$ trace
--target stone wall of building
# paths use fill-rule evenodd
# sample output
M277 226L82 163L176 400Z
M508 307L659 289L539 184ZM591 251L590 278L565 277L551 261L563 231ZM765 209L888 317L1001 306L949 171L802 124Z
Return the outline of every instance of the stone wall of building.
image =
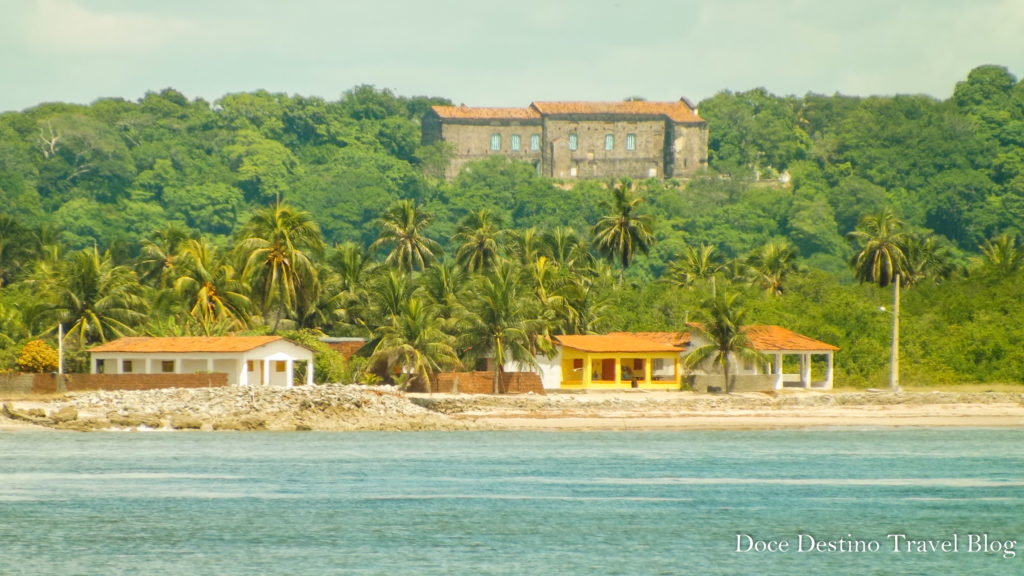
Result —
M670 138L671 142L666 144L666 152L670 153L671 159L668 164L670 169L665 177L683 177L693 173L707 166L708 132L706 124L698 125L675 124L671 126Z
M604 179L626 177L641 179L651 177L664 177L666 122L662 119L642 119L607 116L599 117L581 117L545 118L545 139L551 143L542 169L547 176L559 179ZM630 134L635 135L635 150L627 150L627 140ZM577 150L570 150L570 134L577 134ZM606 150L606 138L609 134L613 137L612 150Z
M481 160L493 155L504 156L517 161L527 162L537 166L541 163L543 146L543 128L540 121L516 120L490 120L477 122L444 122L441 131L441 138L454 146L455 155L445 176L449 179L453 179L466 163ZM491 150L491 139L496 133L500 138L499 150ZM538 150L531 150L531 137L535 133L540 139ZM519 150L511 150L513 136L519 136Z

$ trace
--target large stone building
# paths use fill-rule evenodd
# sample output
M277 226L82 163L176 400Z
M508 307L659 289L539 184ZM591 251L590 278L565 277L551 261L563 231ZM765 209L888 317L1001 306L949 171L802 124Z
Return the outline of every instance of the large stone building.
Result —
M684 177L707 165L708 126L690 103L683 99L676 102L625 101L621 102L535 102L526 108L480 108L461 106L435 106L425 114L422 122L423 144L445 141L453 145L454 155L445 175L452 179L466 163L498 154L533 164L541 175L560 179L629 177L634 178L661 178Z

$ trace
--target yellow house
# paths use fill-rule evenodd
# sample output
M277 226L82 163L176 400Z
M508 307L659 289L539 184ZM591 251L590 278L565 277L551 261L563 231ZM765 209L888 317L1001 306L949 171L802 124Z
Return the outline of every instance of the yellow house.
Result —
M648 389L679 389L681 381L680 353L686 349L673 343L655 340L635 334L616 333L604 335L559 335L554 337L561 351L556 359L560 374L558 386L563 389L609 389L634 387Z

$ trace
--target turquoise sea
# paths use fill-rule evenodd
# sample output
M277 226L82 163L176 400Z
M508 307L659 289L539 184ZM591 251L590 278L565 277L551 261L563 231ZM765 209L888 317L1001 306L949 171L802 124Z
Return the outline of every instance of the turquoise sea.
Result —
M210 574L539 575L800 574L1024 574L1024 429L859 429L839 428L825 430L622 432L112 433L0 432L0 575L72 574Z

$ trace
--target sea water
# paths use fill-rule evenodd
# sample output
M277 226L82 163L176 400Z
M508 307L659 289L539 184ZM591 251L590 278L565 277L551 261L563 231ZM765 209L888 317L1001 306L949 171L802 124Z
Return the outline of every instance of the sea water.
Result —
M1024 574L1024 429L859 429L837 428L787 431L219 433L120 433L0 432L0 574L187 574L574 575L609 574Z

